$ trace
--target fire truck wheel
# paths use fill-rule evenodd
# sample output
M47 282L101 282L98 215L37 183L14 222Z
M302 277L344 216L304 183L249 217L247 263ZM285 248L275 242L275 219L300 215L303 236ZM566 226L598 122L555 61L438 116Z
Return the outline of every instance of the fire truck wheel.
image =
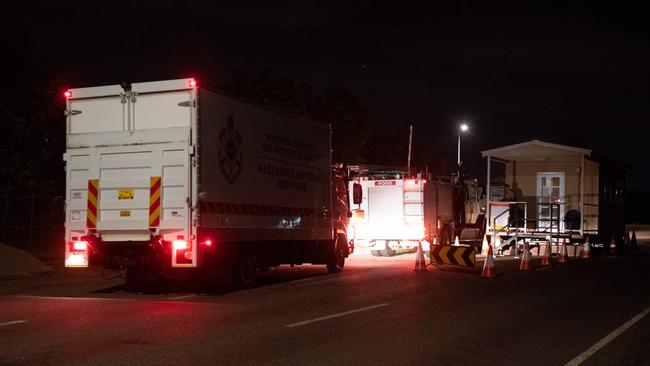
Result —
M339 239L342 237L338 236L336 242L335 253L330 263L327 263L327 268L330 273L336 273L341 272L345 264L345 255L344 250L340 244L342 242L346 242Z
M396 250L388 246L387 245L385 249L381 251L382 256L391 257L395 255L396 254Z
M254 286L256 277L256 268L255 257L251 253L247 252L243 252L239 254L238 259L235 264L232 275L235 286L242 288L250 288Z
M441 244L444 245L451 245L453 239L452 238L452 234L451 229L449 226L445 225L443 228L441 238Z
M370 251L372 255L373 256L380 256L382 255L380 250L372 250Z

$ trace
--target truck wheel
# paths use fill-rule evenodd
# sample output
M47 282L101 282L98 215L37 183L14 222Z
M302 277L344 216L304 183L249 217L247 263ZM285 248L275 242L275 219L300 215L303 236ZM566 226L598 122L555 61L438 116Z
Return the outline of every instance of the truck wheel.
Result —
M381 251L381 255L383 256L390 257L394 256L396 254L396 250L388 246L387 245L385 249Z
M125 284L125 288L132 291L135 290L139 290L147 287L148 282L148 277L145 271L139 268L126 268Z
M452 236L451 229L449 226L445 225L443 228L441 238L441 244L444 245L451 245L453 239Z
M373 256L380 256L382 255L380 250L372 250L370 251L372 255Z
M239 255L238 259L235 264L235 267L232 274L234 283L236 287L245 288L250 288L254 286L256 277L256 268L255 257L251 253L245 252Z
M341 242L338 237L335 244L336 246L334 255L330 262L331 263L327 263L327 268L330 273L337 273L341 272L345 264L345 256L344 249L338 244Z

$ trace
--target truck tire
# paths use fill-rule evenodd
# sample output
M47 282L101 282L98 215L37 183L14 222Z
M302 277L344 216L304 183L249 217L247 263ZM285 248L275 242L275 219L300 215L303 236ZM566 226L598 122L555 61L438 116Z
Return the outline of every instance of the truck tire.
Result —
M341 236L337 236L337 240L336 241L333 255L329 263L326 264L327 268L330 273L338 273L342 271L344 267L345 263L345 255L344 248L339 243L347 243L344 239L343 241Z
M390 257L394 256L396 254L396 250L392 248L387 245L385 249L381 251L381 255L383 256Z
M451 245L453 240L452 235L451 229L449 226L445 225L442 230L441 240L440 241L442 245Z
M381 252L383 251L377 250L372 250L370 251L372 256L382 256Z
M149 282L149 279L146 272L139 268L132 267L126 269L125 283L125 288L130 291L139 290L146 288Z
M256 273L256 265L255 258L253 254L249 252L242 252L238 256L233 269L232 273L232 277L235 287L242 288L250 288L255 285Z

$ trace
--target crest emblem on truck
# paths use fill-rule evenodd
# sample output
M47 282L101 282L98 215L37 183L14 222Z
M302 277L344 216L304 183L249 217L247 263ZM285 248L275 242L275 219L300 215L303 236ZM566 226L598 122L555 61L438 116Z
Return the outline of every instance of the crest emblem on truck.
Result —
M235 182L241 172L243 162L241 149L243 144L243 141L240 134L234 127L234 119L232 115L229 115L227 122L227 126L221 130L218 136L219 145L218 148L218 154L220 169L226 180L231 184Z

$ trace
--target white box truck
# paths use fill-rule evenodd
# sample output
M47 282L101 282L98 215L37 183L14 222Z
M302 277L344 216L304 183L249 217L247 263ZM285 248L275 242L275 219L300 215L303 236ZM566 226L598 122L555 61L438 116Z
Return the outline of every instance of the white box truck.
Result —
M65 263L66 267L87 267L94 258L110 269L125 270L127 282L155 276L195 271L205 268L226 271L241 287L254 284L256 270L284 264L324 263L331 272L340 272L350 251L346 235L349 216L347 187L344 172L332 166L329 127L259 107L198 86L195 79L172 80L72 89L66 92L66 190Z

